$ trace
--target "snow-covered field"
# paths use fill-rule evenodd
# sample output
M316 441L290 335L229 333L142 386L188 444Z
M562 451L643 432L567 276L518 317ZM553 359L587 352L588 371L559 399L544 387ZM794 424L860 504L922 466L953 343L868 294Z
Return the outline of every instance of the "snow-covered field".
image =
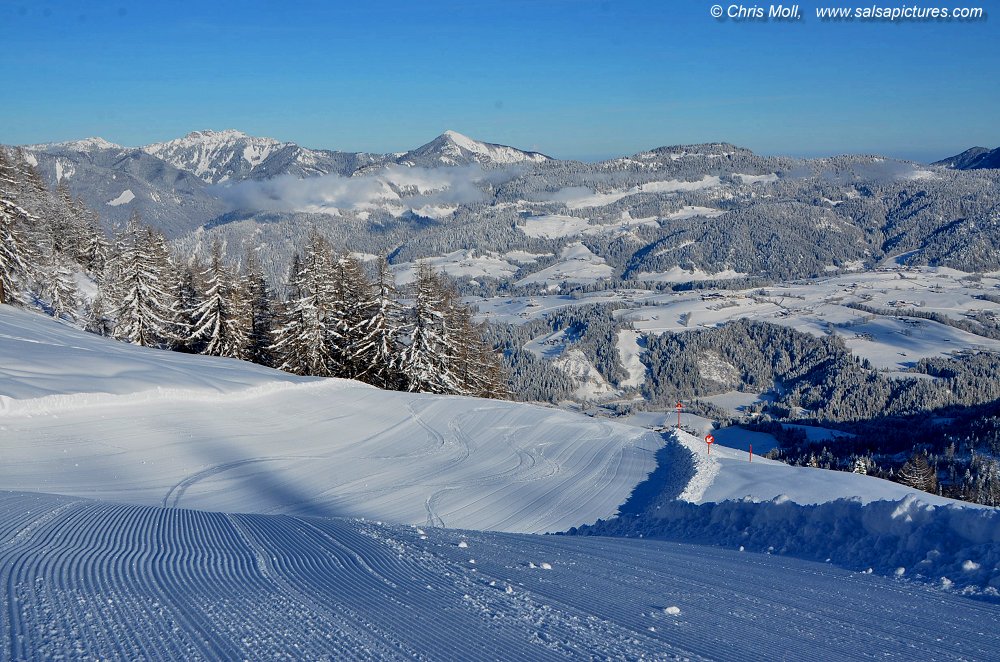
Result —
M0 306L0 595L0 651L9 659L415 659L683 658L687 659L862 658L992 659L1000 642L1000 530L996 510L957 506L882 480L748 459L743 451L715 447L709 457L701 441L536 406L462 398L388 393L351 382L294 377L244 363L146 350L91 336L36 314ZM599 518L617 538L523 535L579 527Z
M699 269L686 270L679 267L673 267L666 271L660 272L641 272L635 276L641 281L672 283L683 283L708 280L719 280L736 279L746 277L746 273L737 272L729 269L714 273L710 273Z
M559 261L552 265L517 281L516 285L521 286L534 283L556 285L563 282L574 283L594 283L611 276L613 270L604 260L593 253L582 242L576 242L563 248L559 257Z
M877 367L892 370L902 369L925 357L943 356L965 349L1000 350L1000 342L935 321L905 315L910 310L941 315L956 321L968 321L977 313L1000 314L1000 305L979 297L998 292L1000 280L989 277L971 279L968 274L944 268L917 268L854 273L825 278L786 283L750 290L686 293L648 297L643 302L649 305L621 313L639 329L648 332L682 332L689 329L714 326L734 319L747 318L780 324L819 336L834 333L842 337L853 353L869 360ZM899 310L898 314L878 315L847 307L848 302L888 311Z
M522 320L538 318L556 309L602 302L624 303L628 306L615 314L644 333L680 332L719 325L743 318L782 324L820 337L833 333L843 338L852 352L884 370L897 371L910 367L921 358L945 356L958 351L984 349L1000 352L1000 341L932 320L906 315L911 311L938 314L957 322L974 324L975 314L1000 315L1000 305L990 300L1000 295L1000 274L972 275L950 269L925 267L909 268L898 267L789 282L743 290L708 289L665 293L648 290L623 290L613 293L601 292L572 296L558 295L474 300L482 317L517 323ZM564 254L564 261L523 279L519 282L557 283L563 279L588 282L586 278L564 278L574 271L560 265L573 264ZM688 272L676 268L669 272L643 276L671 282L734 278L741 274ZM584 254L574 257L584 274L598 276L600 267ZM891 313L874 314L846 306L855 303Z
M384 518L394 522L524 532L556 531L611 515L655 465L652 454L662 443L655 433L547 408L496 401L385 392L348 380L299 378L237 361L194 357L124 345L72 330L38 315L0 308L0 488L35 490L140 504L228 511Z
M509 256L492 253L483 254L470 250L460 250L441 256L422 261L438 271L452 277L471 277L510 278L518 269L510 260L516 262L520 255ZM393 266L396 282L399 286L416 282L417 262L405 262Z

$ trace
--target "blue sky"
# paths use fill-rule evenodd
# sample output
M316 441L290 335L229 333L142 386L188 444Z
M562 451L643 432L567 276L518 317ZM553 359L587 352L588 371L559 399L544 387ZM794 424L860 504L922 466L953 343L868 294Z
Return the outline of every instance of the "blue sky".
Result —
M974 145L1000 146L1000 30L995 16L973 23L824 23L809 15L821 1L835 5L872 4L855 0L803 1L804 20L798 23L718 21L708 14L714 0L574 0L298 2L99 2L0 1L0 143L19 144L98 136L130 146L181 136L192 130L234 128L318 148L384 152L414 148L447 129L564 158L597 159L669 144L727 140L763 153L813 156L852 152L879 153L921 160L940 158Z

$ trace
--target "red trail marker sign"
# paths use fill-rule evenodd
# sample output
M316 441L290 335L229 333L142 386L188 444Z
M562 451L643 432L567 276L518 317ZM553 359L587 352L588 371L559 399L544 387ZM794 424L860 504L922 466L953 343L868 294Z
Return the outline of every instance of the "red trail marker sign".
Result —
M680 429L681 425L681 413L683 408L683 404L678 400L675 407L677 412L678 421L677 419L677 428Z
M705 436L705 440L707 445L707 454L711 455L710 454L711 445L713 444L715 440L713 435L712 434L708 434Z

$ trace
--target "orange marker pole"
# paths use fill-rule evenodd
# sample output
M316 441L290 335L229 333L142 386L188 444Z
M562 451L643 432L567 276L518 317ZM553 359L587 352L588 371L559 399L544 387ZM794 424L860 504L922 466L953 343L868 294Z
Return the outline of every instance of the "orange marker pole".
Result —
M749 446L749 462L753 463L752 462L753 452L752 447L752 443L750 443Z

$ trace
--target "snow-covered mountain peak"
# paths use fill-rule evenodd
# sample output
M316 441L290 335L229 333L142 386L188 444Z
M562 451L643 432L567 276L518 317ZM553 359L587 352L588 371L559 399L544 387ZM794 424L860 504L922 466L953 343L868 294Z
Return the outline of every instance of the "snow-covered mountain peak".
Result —
M484 165L498 165L520 163L535 163L547 161L551 158L536 152L527 151L504 145L479 141L452 130L447 130L432 141L401 156L399 162L423 166L479 164Z
M231 144L235 142L249 142L261 144L281 145L280 141L267 137L255 137L235 129L226 129L221 131L207 130L192 131L182 138L149 145L143 149L151 154L172 147L191 147L203 145L216 145Z
M266 137L255 137L233 129L227 129L222 131L204 130L191 132L182 138L149 145L142 148L145 152L161 159L180 169L190 172L209 183L218 183L233 179L233 175L246 175L275 152L293 145Z
M443 132L442 136L459 146L471 150L481 149L482 143L462 134L452 130L447 130Z
M123 146L110 142L103 138L99 137L90 137L85 139L32 145L25 146L30 150L36 151L67 150L85 152L96 150L103 150L114 149L118 150L125 149Z

